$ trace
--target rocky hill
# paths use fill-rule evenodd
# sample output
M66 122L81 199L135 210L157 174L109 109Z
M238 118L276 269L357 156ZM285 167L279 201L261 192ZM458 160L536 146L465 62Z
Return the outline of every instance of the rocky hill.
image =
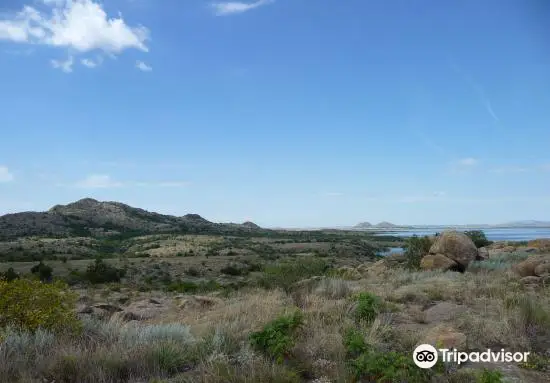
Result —
M90 198L86 198L66 205L56 205L46 212L24 212L0 216L0 240L7 240L24 237L33 236L68 237L76 236L93 237L104 237L120 235L137 235L163 233L201 233L228 234L240 232L248 232L262 229L256 225L244 224L223 224L211 222L196 214L190 214L180 217L156 213L137 208L118 202L102 202Z
M369 222L362 222L354 226L355 229L365 229L372 228L373 225Z

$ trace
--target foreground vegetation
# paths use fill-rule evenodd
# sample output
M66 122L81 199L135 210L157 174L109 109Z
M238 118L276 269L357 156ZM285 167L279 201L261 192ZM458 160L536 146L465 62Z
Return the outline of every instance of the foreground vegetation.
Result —
M418 256L429 245L421 238L410 239L399 262L379 261L373 254L337 253L354 238L343 239L327 252L315 251L294 242L268 243L281 249L261 254L238 251L235 247L217 250L216 255L177 256L160 257L78 260L7 263L3 265L0 286L0 377L11 382L172 382L408 382L503 382L509 379L524 382L549 381L550 289L546 283L536 287L523 283L512 270L513 266L533 255L517 244L509 244L510 250L473 263L463 272L418 271ZM463 351L483 351L488 348L531 352L532 357L526 364L473 364L460 366L440 363L430 370L421 370L412 362L412 350L419 343L451 345ZM261 240L251 245L260 248Z

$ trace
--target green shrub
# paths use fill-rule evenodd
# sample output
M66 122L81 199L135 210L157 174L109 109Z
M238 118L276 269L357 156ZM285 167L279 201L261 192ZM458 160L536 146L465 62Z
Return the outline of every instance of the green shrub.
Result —
M245 275L247 274L247 270L236 266L234 265L229 265L225 267L224 267L219 271L222 273L228 275L236 276Z
M403 246L405 250L404 254L407 260L406 265L408 269L412 270L416 270L420 268L420 262L423 257L428 254L432 244L431 240L428 236L420 237L415 235L409 238Z
M295 344L294 332L303 324L303 313L297 309L293 314L279 317L266 325L261 331L253 332L250 336L250 342L252 346L273 358L280 363L284 361L289 355L291 350Z
M299 258L292 261L285 261L264 267L264 273L259 282L260 286L266 288L281 288L288 292L292 289L292 284L301 280L316 276L321 276L326 274L330 270L330 265L324 260L316 258Z
M18 279L20 278L19 274L15 272L13 268L10 267L6 272L2 273L0 273L0 279L4 279L9 282L14 281L12 280Z
M353 312L354 319L358 322L362 322L371 323L376 317L380 311L382 303L380 298L368 292L362 292L352 298L356 303Z
M121 278L125 277L125 270L117 268L107 264L100 258L96 258L94 263L89 265L83 277L88 281L93 284L107 283L112 282L120 282Z
M76 300L76 295L68 290L66 285L59 281L49 284L38 281L25 279L17 279L10 282L0 279L0 327L10 326L20 330L35 331L40 328L54 331L69 330L75 330L79 328L79 322L74 311Z
M418 368L415 364L411 355L393 352L383 352L369 351L363 353L358 357L349 361L350 372L355 381L363 381L383 383L403 382L412 383L422 383L430 381L431 371Z
M53 269L49 266L40 261L39 264L36 265L31 268L31 273L34 274L38 274L40 280L43 281L50 281L52 277L53 271Z
M493 242L488 240L484 232L480 230L473 230L469 231L465 231L464 233L473 241L477 248L479 248L487 246L492 244Z
M349 328L345 333L343 337L343 343L346 349L348 357L355 358L361 354L367 352L369 348L365 340L364 334L360 331L353 328Z
M200 271L193 267L191 267L187 269L186 274L190 275L191 276L197 277L201 275Z
M503 382L502 377L503 379L503 374L498 370L491 370L484 368L479 374L476 379L476 383L499 383Z

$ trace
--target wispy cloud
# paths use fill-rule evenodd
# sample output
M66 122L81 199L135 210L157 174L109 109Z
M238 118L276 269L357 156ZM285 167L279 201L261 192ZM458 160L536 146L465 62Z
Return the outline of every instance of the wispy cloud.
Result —
M59 69L65 73L72 73L73 71L73 67L74 61L72 56L68 56L67 60L51 60L51 64L53 68L58 69Z
M0 16L0 41L5 40L17 44L40 45L56 48L66 49L75 55L93 51L100 51L107 55L113 56L119 54L128 49L137 49L148 53L146 43L149 39L149 30L142 26L130 27L121 16L114 18L109 17L103 7L103 3L96 0L41 0L41 7L35 7L37 1L27 0L30 4L25 6L18 12ZM56 67L68 73L72 70L72 58L68 61L62 62L56 61L51 63Z
M267 5L274 2L276 0L260 0L255 2L250 3L238 2L225 2L215 3L211 4L211 8L212 7L216 16L223 16L235 14L243 13L262 6Z
M81 59L81 64L86 67L92 69L97 67L102 64L103 60L101 57L99 57L95 60L90 59L84 58L86 59Z
M449 60L449 64L452 69L465 80L472 89L476 94L481 104L487 112L492 118L496 122L500 122L499 118L493 109L491 101L485 92L482 86L477 82L469 75L464 72L453 60Z
M142 61L137 61L136 64L136 68L144 72L148 72L152 71L152 67L148 65Z
M14 176L13 175L9 170L7 166L4 166L0 165L0 183L5 183L10 182L14 180Z
M87 176L83 179L71 184L58 184L58 186L65 186L89 189L99 189L129 187L148 187L171 188L175 188L186 187L190 185L190 182L186 181L175 181L171 180L167 181L123 181L117 180L106 174L95 174Z
M74 186L80 188L92 189L101 188L113 188L122 187L123 183L113 179L108 175L90 175L84 179L75 183Z

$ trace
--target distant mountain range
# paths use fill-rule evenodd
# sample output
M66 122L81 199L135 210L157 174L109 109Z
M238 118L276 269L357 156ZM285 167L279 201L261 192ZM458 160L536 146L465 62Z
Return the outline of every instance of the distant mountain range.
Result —
M403 230L426 229L430 229L435 228L439 229L450 228L475 229L492 228L550 228L550 221L525 220L523 221L516 221L499 224L480 224L458 225L398 225L387 222L382 222L373 226L370 222L362 222L350 228L356 230L373 230L380 229Z

